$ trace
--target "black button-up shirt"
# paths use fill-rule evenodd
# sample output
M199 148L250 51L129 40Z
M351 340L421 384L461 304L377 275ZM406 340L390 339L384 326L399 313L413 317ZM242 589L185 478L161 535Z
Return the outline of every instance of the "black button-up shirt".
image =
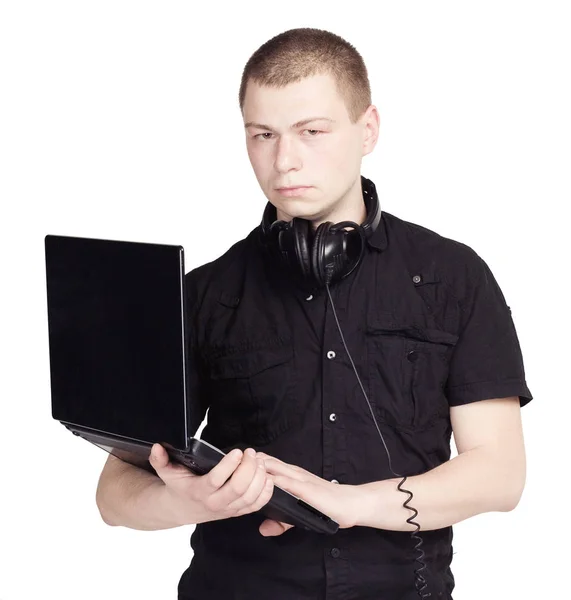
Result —
M216 260L190 271L186 278L191 333L193 434L209 409L202 438L224 450L251 446L331 481L354 485L391 478L387 456L343 345L325 289L305 288L271 258L260 243L261 227L255 229ZM342 331L390 451L394 471L410 476L421 474L450 459L451 426L448 407L496 397L519 396L522 407L533 398L525 382L523 358L509 307L486 262L470 247L383 211L379 226L368 242L362 262L350 275L330 288ZM265 517L261 512L197 525L190 541L195 555L179 583L179 600L316 600L417 600L414 579L417 553L410 533L363 527L344 529L331 536L294 528L277 537L264 538L257 529ZM455 582L450 567L452 556L452 526L421 532L427 567L423 572L433 598L450 598Z

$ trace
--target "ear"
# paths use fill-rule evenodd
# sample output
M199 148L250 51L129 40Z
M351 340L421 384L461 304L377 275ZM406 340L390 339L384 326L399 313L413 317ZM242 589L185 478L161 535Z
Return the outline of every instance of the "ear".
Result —
M375 147L378 140L380 127L380 116L378 110L374 105L370 105L363 115L362 117L363 123L363 132L362 157L372 152Z

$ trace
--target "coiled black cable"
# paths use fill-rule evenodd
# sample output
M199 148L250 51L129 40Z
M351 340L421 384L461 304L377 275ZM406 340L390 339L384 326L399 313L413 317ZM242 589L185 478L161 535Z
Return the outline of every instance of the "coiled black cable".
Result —
M420 525L413 520L418 515L418 511L413 507L408 504L413 497L413 492L402 487L408 477L397 473L393 470L392 465L391 456L379 427L373 410L345 341L345 339L338 319L328 283L325 286L327 292L337 326L344 346L362 391L367 403L388 458L390 471L396 476L404 478L399 483L397 487L398 490L408 495L407 500L403 503L403 507L413 512L412 516L406 519L406 522L416 526L416 530L411 532L411 539L418 541L413 548L418 551L418 555L415 559L421 566L414 570L415 580L415 588L420 598L427 598L433 595L429 592L424 592L427 586L427 582L422 572L427 568L424 562L425 554L422 548L422 539L418 533L420 529Z

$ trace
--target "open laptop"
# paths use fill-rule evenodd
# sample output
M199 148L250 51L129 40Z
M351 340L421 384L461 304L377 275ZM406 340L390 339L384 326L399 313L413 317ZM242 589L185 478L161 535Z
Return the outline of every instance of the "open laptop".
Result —
M154 472L148 460L152 443L159 442L165 447L171 459L184 465L196 474L205 474L220 461L225 453L203 440L189 436L192 398L187 395L189 378L195 375L188 370L186 335L184 250L182 246L46 235L45 246L52 416L74 433L127 462ZM337 523L299 498L276 486L271 500L261 511L266 517L313 531L332 534L338 530Z

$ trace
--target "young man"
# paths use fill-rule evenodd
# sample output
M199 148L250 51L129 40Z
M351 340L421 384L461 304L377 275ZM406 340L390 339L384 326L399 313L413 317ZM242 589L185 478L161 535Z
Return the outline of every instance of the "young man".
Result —
M207 475L199 476L170 462L162 446L155 444L150 459L157 477L110 456L99 481L97 500L104 522L140 529L159 529L197 523L191 542L195 556L179 582L179 600L360 598L416 599L414 568L418 568L410 509L403 506L409 496L398 489L393 470L408 477L405 488L410 490L425 554L424 592L439 598L452 598L452 524L486 511L510 511L517 505L525 484L525 454L519 408L533 399L525 380L522 355L509 308L487 264L470 247L382 211L380 220L367 230L363 253L354 270L330 286L334 313L325 288L316 279L311 267L318 259L313 233L321 223L351 221L363 225L370 216L365 209L379 203L374 184L360 175L362 157L373 151L379 134L379 115L371 100L366 68L355 48L331 32L303 28L282 33L260 47L245 66L240 94L248 155L258 181L268 201L262 224L218 259L187 274L192 366L196 374L192 391L195 431L210 408L202 438L223 449L238 447ZM314 533L265 519L259 511L268 501L276 484L305 500L341 524L335 536ZM300 262L287 266L274 251L276 240L269 227L276 219L297 224ZM450 461L450 439L453 431L459 455ZM392 470L379 435L381 431L392 458ZM352 359L348 356L337 326L337 318ZM352 367L352 360L364 386L362 390Z

